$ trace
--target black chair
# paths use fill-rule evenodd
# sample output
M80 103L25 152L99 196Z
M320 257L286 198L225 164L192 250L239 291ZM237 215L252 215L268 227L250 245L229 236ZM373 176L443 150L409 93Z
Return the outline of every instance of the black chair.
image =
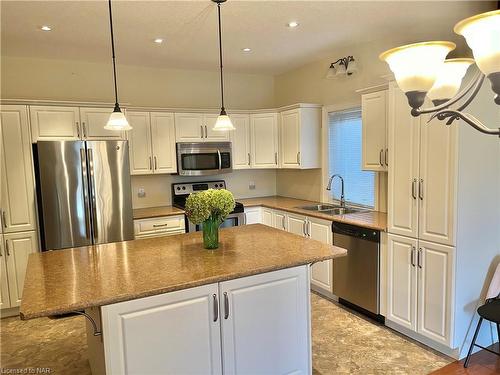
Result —
M482 323L484 319L491 322L496 323L498 336L500 341L500 298L493 298L486 301L486 303L478 308L477 312L480 317L470 346L466 359L463 366L467 369L474 346L478 347L494 354L500 356L500 353L487 348L475 343Z

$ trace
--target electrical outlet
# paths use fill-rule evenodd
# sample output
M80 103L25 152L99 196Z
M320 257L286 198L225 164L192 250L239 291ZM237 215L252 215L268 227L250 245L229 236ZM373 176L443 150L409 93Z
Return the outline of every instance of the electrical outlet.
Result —
M140 198L144 198L146 195L145 189L143 188L139 188L138 191L138 197Z
M255 182L251 181L253 182L249 182L249 190L255 190L256 187Z

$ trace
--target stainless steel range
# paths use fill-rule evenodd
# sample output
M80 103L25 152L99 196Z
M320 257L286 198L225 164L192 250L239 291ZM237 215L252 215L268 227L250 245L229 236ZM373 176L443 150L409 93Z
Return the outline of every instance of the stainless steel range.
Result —
M178 183L172 184L172 198L173 206L181 209L185 209L186 199L192 193L198 192L210 189L226 189L226 184L224 180L219 180L215 181L194 182L188 183ZM246 217L244 211L243 203L237 202L235 208L221 225L221 227L229 227L242 225L246 224ZM202 228L202 224L194 224L186 218L186 232L191 232L200 231Z

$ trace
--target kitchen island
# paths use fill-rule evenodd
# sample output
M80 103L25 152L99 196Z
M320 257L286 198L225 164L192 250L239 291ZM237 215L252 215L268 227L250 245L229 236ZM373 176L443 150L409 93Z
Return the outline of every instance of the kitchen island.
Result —
M311 372L309 264L346 255L345 250L258 224L224 229L220 233L220 249L212 251L203 249L201 233L196 233L107 244L30 255L20 311L22 320L85 310L88 318L87 331L91 367L94 374L223 373L240 373L307 374Z

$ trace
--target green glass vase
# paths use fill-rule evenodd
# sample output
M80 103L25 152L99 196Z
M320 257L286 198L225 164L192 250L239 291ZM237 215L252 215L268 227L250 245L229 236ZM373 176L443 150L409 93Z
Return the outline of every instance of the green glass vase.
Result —
M207 249L217 249L219 246L219 227L221 223L221 219L210 218L203 222L203 237L204 247Z

